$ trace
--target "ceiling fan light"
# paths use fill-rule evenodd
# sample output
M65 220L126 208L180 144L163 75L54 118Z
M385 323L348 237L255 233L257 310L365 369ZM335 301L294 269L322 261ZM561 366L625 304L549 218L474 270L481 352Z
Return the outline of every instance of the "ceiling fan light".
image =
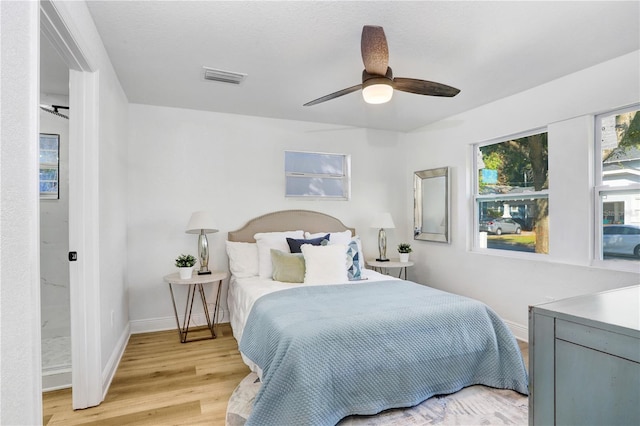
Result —
M370 84L363 88L362 92L365 102L372 104L380 104L385 103L390 101L393 95L393 87L388 84L384 83Z

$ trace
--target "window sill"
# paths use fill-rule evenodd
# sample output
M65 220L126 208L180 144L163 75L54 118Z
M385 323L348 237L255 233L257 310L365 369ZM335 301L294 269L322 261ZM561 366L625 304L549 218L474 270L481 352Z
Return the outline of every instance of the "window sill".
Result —
M507 258L520 259L524 260L545 261L551 261L551 260L548 254L544 254L527 252L511 250L507 250L487 248L473 248L469 251L474 254L484 255Z
M640 274L640 261L634 260L610 259L612 260L593 260L590 265L595 268L615 271L636 273Z
M482 249L472 248L469 253L474 254L520 260L543 262L558 264L600 269L623 272L640 273L640 262L631 260L597 260L587 261L583 263L557 259L547 254L530 253L495 249Z

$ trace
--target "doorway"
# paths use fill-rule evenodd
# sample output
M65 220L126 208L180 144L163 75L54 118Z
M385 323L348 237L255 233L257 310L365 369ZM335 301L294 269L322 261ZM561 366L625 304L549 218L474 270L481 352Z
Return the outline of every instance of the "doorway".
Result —
M48 391L71 387L72 379L71 359L70 292L69 268L66 257L69 247L69 120L68 116L69 90L69 69L45 35L41 31L40 40L40 152L40 263L42 384L43 391Z
M77 261L67 263L69 274L69 305L71 352L71 378L73 409L80 409L101 404L103 393L99 313L100 309L98 251L95 243L98 235L97 186L97 178L98 114L99 97L97 69L90 64L82 49L81 44L69 29L68 21L73 19L66 2L55 2L51 0L40 0L40 29L62 60L68 72L69 129L68 136L69 185L68 194L68 249L78 252ZM66 260L68 252L58 252ZM41 65L40 75L46 72Z

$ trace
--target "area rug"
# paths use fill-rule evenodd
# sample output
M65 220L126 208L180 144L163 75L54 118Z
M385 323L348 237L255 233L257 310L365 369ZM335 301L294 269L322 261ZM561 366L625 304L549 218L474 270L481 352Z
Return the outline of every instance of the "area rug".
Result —
M388 426L425 425L528 425L528 398L514 391L489 388L484 386L471 386L451 395L435 396L414 407L403 409L394 409L385 411L374 416L349 416L337 424L340 426ZM245 377L234 391L228 403L226 418L226 426L240 426L244 425L252 410L253 402L261 384L256 374L252 373Z

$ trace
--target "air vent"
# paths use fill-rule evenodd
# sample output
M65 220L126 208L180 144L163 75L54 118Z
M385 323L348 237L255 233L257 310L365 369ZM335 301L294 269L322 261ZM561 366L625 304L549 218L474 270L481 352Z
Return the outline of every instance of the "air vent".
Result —
M238 85L242 83L247 76L247 74L235 72L216 69L207 67L203 67L204 71L204 80L216 81L226 83L234 84Z

